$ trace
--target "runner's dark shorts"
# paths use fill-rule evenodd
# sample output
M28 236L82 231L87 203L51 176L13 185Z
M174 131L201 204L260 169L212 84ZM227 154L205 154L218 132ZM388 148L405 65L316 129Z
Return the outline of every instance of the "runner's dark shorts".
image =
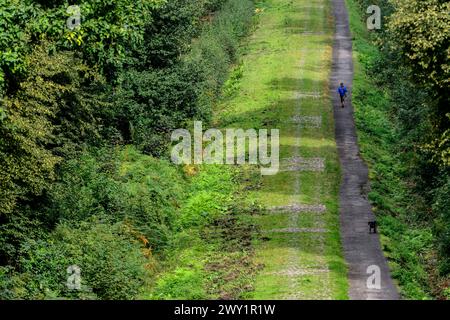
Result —
M341 103L344 103L345 101L345 96L340 96L341 100Z

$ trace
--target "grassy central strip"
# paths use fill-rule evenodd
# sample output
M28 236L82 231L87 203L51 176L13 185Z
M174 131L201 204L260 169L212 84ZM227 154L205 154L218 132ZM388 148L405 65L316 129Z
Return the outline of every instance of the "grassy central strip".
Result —
M262 227L263 237L256 244L256 258L264 267L257 277L254 291L246 297L252 299L347 299L346 267L341 252L338 217L338 195L340 176L337 152L334 137L333 117L329 95L328 84L331 59L333 27L330 17L330 3L326 0L268 0L256 5L261 10L259 26L250 39L239 71L241 77L238 84L239 92L222 103L218 109L220 124L227 127L281 129L281 159L287 159L295 157L325 159L325 171L309 170L282 172L275 176L262 178L262 188L251 193L250 197L268 207L303 204L310 205L326 205L326 212L287 212L283 210L271 212L257 217L257 223ZM322 122L313 126L299 125L302 117L315 117ZM327 232L307 232L323 228ZM289 230L295 232L279 232Z

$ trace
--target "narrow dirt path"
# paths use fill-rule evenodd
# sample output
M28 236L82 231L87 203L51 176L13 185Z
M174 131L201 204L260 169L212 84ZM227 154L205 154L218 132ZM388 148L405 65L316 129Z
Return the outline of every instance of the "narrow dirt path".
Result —
M339 156L343 172L343 180L340 193L341 215L341 234L345 257L349 266L349 282L350 286L349 295L350 299L359 300L388 300L399 299L399 294L391 278L387 262L381 249L379 236L375 234L369 234L368 222L375 219L371 206L367 199L367 192L369 184L368 177L368 169L360 155L353 115L353 109L350 99L345 109L341 109L339 98L336 92L339 83L344 82L351 92L353 76L352 45L348 14L344 0L332 0L333 6L336 30L333 48L333 61L330 88L333 99L336 133L336 141L338 146ZM368 270L369 266L377 266L381 272L381 289L369 289L367 283L369 277Z

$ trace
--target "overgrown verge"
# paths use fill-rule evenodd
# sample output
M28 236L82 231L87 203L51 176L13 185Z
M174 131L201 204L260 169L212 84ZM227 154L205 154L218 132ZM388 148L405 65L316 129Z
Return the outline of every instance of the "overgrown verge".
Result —
M205 166L196 168L190 167L186 168L191 180L188 199L181 209L179 232L173 237L170 244L171 248L163 264L163 268L148 296L152 299L239 299L247 292L252 290L252 283L257 267L253 261L252 239L257 233L257 227L253 225L252 216L259 213L260 208L253 203L244 200L247 186L249 187L249 176L253 176L255 172L249 168L243 170L238 168L218 166Z
M45 2L26 0L17 9L15 1L2 2L2 9L15 29L0 29L5 36L0 44L1 54L10 58L2 60L1 82L3 93L0 121L2 137L0 144L0 223L0 299L134 299L139 297L154 298L236 298L248 289L252 271L250 238L255 231L247 217L257 208L240 200L245 191L237 187L245 175L239 169L224 167L175 167L167 160L170 132L194 119L209 121L212 105L219 95L231 65L236 59L240 39L248 33L253 17L253 4L251 0L143 1L136 4L132 1L80 1L81 12L86 14L80 28L70 31L63 29L67 18L65 1ZM75 269L70 266L81 268L81 290L72 290L67 285ZM4 50L13 31L20 34L11 50ZM97 25L97 17L103 17L103 24Z
M381 226L383 248L389 260L393 276L398 281L403 297L411 299L449 298L448 257L449 208L448 203L449 170L445 160L445 152L438 151L436 145L432 146L449 126L445 117L446 95L432 83L436 80L423 76L418 66L412 67L407 57L412 58L405 49L401 49L401 41L397 38L397 47L392 45L392 39L398 31L398 16L393 15L400 6L417 19L428 19L422 11L416 11L419 5L402 2L376 1L383 11L383 29L376 33L368 33L363 16L371 2L360 0L346 0L350 11L351 28L354 40L355 62L355 77L353 99L356 120L362 153L370 168L371 191L369 196ZM433 43L436 48L429 49L429 56L433 56L441 43ZM415 33L418 38L424 39L428 33ZM445 138L438 147L445 151ZM440 159L434 156L435 152L439 152ZM401 17L407 18L408 14L404 12ZM405 26L410 22L404 21Z

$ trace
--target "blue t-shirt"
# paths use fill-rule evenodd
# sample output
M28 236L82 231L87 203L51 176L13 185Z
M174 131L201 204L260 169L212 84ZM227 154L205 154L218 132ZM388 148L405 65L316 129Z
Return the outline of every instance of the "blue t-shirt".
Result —
M348 92L346 87L345 86L343 87L339 87L338 89L338 93L339 93L341 97L345 96L347 92Z

